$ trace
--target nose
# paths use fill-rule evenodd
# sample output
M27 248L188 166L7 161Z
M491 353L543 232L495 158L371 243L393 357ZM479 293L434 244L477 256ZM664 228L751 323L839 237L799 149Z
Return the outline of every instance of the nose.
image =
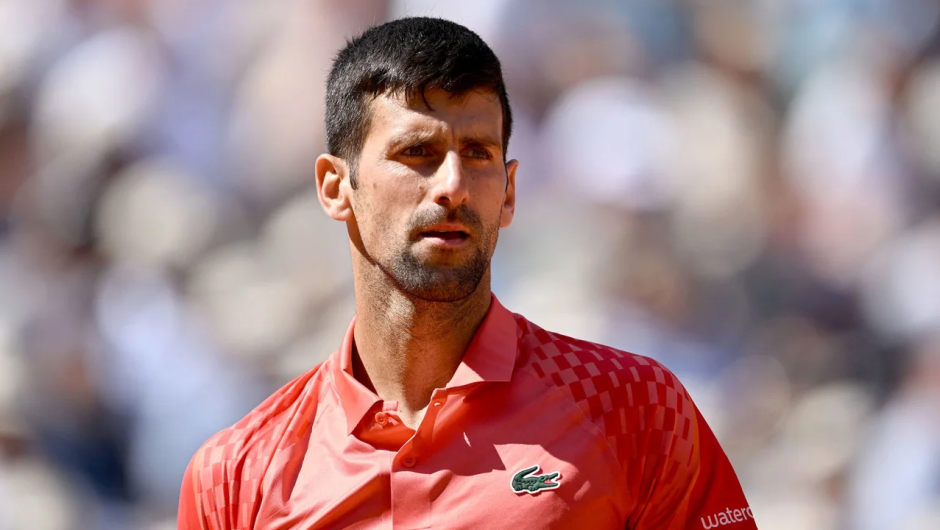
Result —
M468 180L463 168L461 159L458 153L451 151L446 155L435 176L433 192L435 202L446 207L453 208L468 202L469 198Z

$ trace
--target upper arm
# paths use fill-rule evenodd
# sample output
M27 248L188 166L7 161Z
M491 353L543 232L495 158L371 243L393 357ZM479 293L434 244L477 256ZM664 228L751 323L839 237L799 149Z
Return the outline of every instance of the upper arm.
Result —
M666 452L650 470L650 480L645 483L645 503L638 507L635 529L657 529L716 528L720 525L733 524L741 530L756 529L752 513L731 463L705 420L686 392L682 392L684 404L688 409L689 415L673 414L674 423L666 422L663 426L669 433ZM685 426L684 416L689 420Z

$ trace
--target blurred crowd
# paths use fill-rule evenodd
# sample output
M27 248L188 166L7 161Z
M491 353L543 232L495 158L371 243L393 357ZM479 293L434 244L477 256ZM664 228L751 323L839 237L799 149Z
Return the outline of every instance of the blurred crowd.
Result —
M313 185L313 161L324 149L323 96L331 58L344 41L374 23L407 15L444 16L476 30L501 58L517 123L509 156L519 159L517 220L502 232L493 267L493 290L506 306L544 327L659 359L684 381L734 463L762 529L940 529L940 0L475 0L469 3L422 0L0 0L0 530L173 529L181 476L192 453L209 435L231 424L283 383L316 365L336 348L355 309L345 228L322 214Z

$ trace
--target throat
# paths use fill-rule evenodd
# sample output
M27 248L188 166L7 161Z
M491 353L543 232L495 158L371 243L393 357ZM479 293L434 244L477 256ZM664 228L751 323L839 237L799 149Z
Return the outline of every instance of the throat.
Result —
M396 402L399 415L404 423L414 429L421 421L435 389L444 388L453 376L462 359L463 351L455 348L448 350L429 350L414 352L385 349L374 351L370 355L365 353L354 343L353 356L353 374L356 379L385 402Z
M490 296L488 292L484 304L474 303L464 305L457 313L432 315L425 312L404 311L400 308L381 308L357 305L357 316L355 325L352 356L353 376L384 401L396 401L403 423L414 428L419 424L435 389L444 388L453 377L489 308Z
M424 417L427 410L427 404L425 407L419 410L404 410L400 409L398 412L399 417L404 425L413 430L417 431Z

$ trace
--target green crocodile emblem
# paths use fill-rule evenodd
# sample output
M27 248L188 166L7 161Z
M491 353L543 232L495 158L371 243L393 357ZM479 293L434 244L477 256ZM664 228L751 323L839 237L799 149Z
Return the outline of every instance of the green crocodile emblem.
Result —
M538 473L540 469L539 465L535 465L517 472L513 477L511 483L512 490L516 493L526 492L532 494L544 489L555 489L559 487L560 483L553 480L560 478L560 472L555 472L542 475L533 474Z

